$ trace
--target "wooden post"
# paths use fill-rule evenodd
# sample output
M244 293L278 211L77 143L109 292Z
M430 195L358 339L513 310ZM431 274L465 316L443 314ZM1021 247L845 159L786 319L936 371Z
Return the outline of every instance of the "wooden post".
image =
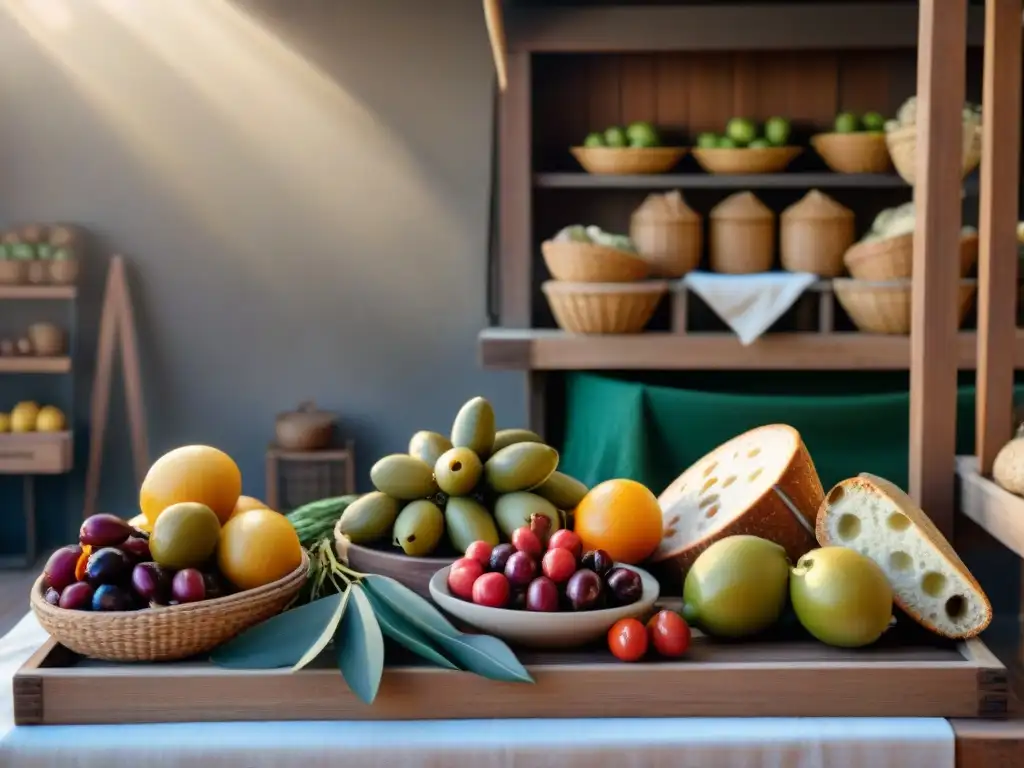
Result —
M1018 216L1021 125L1021 0L987 0L984 56L982 157L981 162L978 305L978 353L976 380L976 450L979 474L990 476L995 455L1012 436L1011 414L1015 358L1006 351L1013 348L1016 327L1016 301L1018 286L1018 249L1015 230Z
M499 229L500 319L502 327L529 328L531 324L533 243L532 234L532 142L531 93L532 89L531 58L529 53L519 50L510 54L508 65L508 88L501 100L499 111L499 176L500 180Z
M961 222L961 155L962 111L965 96L966 0L921 0L917 74L917 142L915 199L916 209L913 268L910 386L909 492L945 535L951 538L953 521L956 406L956 373L957 313L959 273L958 245Z

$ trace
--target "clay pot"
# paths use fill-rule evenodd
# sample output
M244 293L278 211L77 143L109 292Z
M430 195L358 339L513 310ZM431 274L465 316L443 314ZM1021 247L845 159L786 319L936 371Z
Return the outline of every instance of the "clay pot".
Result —
M324 449L331 443L336 422L336 414L317 410L312 400L300 404L297 410L279 414L276 418L275 427L275 438L278 447L286 450L299 451L311 451Z
M42 322L31 325L28 329L27 335L34 353L39 356L50 357L60 356L65 350L65 335L62 329L51 323Z

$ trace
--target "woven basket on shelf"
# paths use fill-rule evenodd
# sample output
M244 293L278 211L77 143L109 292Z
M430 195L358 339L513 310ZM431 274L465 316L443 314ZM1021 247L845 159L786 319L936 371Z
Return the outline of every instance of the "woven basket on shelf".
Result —
M0 284L7 285L20 284L25 282L27 278L27 262L19 260L5 259L7 260L0 260Z
M709 214L709 260L712 271L729 274L747 274L764 272L770 270L774 261L775 241L775 213L749 192L740 192L730 196L714 207Z
M811 139L811 145L831 170L838 173L850 174L859 173L885 173L891 169L892 164L884 133L879 132L859 132L855 133L827 133L815 135Z
M596 147L572 147L570 151L587 173L595 174L616 175L653 174L664 173L674 168L689 150L682 147L626 148Z
M304 553L301 565L290 574L268 585L215 599L175 606L120 612L95 612L64 609L46 603L41 575L33 586L30 600L32 609L43 628L57 641L77 654L94 659L122 662L145 662L177 660L208 652L245 630L281 612L295 597L305 583L309 566L308 556Z
M650 274L650 264L636 254L621 250L591 243L549 240L542 243L542 255L549 271L556 280L593 283L610 282L630 282L643 279Z
M679 191L663 194L653 193L631 214L630 237L640 254L651 266L654 276L678 278L699 267L703 245L703 230L701 216L689 208Z
M889 153L899 175L909 184L914 185L916 178L916 126L912 125L886 133L886 140ZM962 132L962 175L965 177L979 165L981 156L982 131L980 126L972 124Z
M547 281L541 287L559 327L571 333L586 334L627 334L640 332L650 320L658 304L669 288L666 281L656 281L620 284L574 283Z
M817 190L812 190L800 200L784 210L780 218L780 259L783 269L793 272L808 272L825 278L840 276L844 272L843 257L854 239L854 213Z
M856 243L846 251L843 260L851 276L857 280L876 281L887 281L911 278L913 271L913 234L909 233L894 238ZM960 244L960 277L966 277L975 265L978 253L978 236L975 232L961 235Z
M911 280L897 280L877 282L841 278L833 280L835 296L856 327L862 332L885 334L909 334L911 329ZM958 325L962 324L975 296L976 280L961 280L959 288Z
M692 154L700 166L706 171L713 174L761 174L782 172L802 151L801 147L768 147L764 148L693 148Z

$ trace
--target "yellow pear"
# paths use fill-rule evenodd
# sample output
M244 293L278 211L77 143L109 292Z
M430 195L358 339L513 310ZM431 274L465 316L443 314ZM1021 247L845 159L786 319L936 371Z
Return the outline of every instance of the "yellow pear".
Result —
M6 413L0 413L0 433L6 433L11 431L11 418L10 414Z
M59 432L64 430L66 426L66 418L62 411L54 406L44 406L38 413L36 420L36 429L41 432Z
M39 406L35 402L29 401L24 401L17 404L11 412L11 431L18 433L33 432L36 428L36 421L39 411Z

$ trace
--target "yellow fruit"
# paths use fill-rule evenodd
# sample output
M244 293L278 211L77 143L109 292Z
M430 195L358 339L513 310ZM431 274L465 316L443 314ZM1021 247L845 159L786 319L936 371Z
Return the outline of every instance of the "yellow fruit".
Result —
M145 515L140 514L128 520L128 524L133 527L146 533L152 533L152 525L146 517Z
M36 427L36 422L39 412L39 407L36 403L29 401L17 403L11 413L11 431L18 433L23 433L35 431Z
M62 411L54 406L44 406L38 413L36 420L36 430L42 432L58 432L63 431L66 427L66 418Z
M232 584L243 590L253 589L273 582L287 575L300 566L302 559L302 549L296 532L286 517L269 509L255 509L230 519L222 528L217 553L218 566L221 572Z
M206 505L192 502L183 502L167 507L155 522L149 540L149 547L154 562L167 567L177 569L200 567L210 559L218 545L221 526L217 517Z
M5 433L11 431L11 418L10 414L6 413L0 413L0 433Z
M267 505L261 501L253 497L247 496L240 496L237 501L229 519L246 512L258 509L268 509Z
M239 468L227 454L213 447L201 445L191 445L175 449L161 457L151 466L141 486L139 500L141 511L153 524L165 508L181 502L196 502L209 507L217 516L221 523L226 522L232 514L241 494L242 480Z
M650 490L640 483L626 479L614 479L603 482L591 489L576 507L574 515L574 530L581 539L584 550L604 549L615 562L634 564L641 562L653 553L662 539L662 513L656 498Z

